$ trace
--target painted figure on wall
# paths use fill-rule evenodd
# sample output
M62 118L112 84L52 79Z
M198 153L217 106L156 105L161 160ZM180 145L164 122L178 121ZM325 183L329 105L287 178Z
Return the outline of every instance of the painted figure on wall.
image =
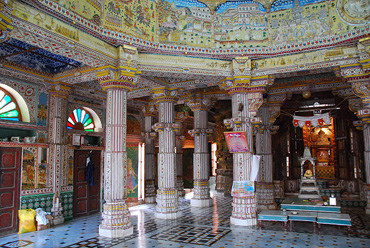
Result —
M39 163L38 170L38 188L46 188L47 186L47 165L45 163L41 163L40 165Z
M22 190L33 189L35 188L35 158L32 152L26 149L24 149L23 152L23 158L22 177Z
M133 193L136 191L138 185L137 180L137 175L132 165L132 161L129 157L127 162L128 166L127 183L128 190L128 194Z
M131 144L127 146L127 197L128 201L137 201L138 197L138 145L136 144Z
M48 97L46 93L40 93L39 97L39 101L37 113L37 124L39 125L46 126L47 118L47 112L48 114L47 105L47 101Z

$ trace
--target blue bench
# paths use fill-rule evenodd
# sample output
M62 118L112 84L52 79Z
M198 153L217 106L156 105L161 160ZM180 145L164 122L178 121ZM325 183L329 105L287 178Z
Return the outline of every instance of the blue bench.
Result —
M261 228L263 226L262 223L262 221L272 221L283 222L285 231L287 230L288 216L286 212L285 211L277 210L262 210L258 215L258 224Z
M350 230L351 230L352 223L351 225L351 219L349 215L349 214L328 213L327 213L318 213L317 216L317 222L319 230L320 232L321 230L321 226L322 224L331 225L343 226L347 226L347 231L348 235Z

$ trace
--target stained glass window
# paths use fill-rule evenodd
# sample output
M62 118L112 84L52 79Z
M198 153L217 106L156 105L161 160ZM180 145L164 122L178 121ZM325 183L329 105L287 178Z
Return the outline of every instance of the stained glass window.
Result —
M93 132L95 127L92 117L86 110L78 108L80 109L78 109L73 110L73 111L70 115L67 122L67 129L83 130L86 131Z
M18 106L16 101L12 95L8 92L2 88L0 86L0 119L16 121L21 121L21 116L19 106Z

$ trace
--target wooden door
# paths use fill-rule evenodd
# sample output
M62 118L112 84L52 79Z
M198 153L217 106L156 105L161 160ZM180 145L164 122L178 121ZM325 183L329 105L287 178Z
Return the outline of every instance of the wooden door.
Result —
M17 227L17 216L19 197L19 176L21 153L21 148L0 148L0 233L16 231Z
M89 151L81 150L76 150L74 156L74 217L89 215L100 211L100 161L101 151L93 151L91 154L91 158L94 165L94 184L92 187L86 180L86 161Z

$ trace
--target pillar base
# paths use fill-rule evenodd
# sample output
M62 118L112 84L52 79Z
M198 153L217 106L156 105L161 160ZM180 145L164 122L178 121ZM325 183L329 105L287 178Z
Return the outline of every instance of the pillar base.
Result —
M245 226L252 226L257 225L257 218L245 219L239 219L232 217L230 217L230 223L234 225Z
M126 229L117 228L113 229L107 229L101 226L100 224L99 229L99 235L104 237L113 238L118 238L126 236L133 234L133 228L132 226Z
M370 215L370 208L366 208L366 214L369 215Z
M55 216L57 217L53 217L53 225L58 225L64 223L64 217L62 216Z
M125 201L122 199L108 202L106 202L103 207L104 209L102 213L102 222L99 227L99 235L110 238L117 238L129 235L133 233L133 229L130 218L130 213L127 206Z
M182 212L178 211L179 212L167 213L155 212L155 218L162 219L176 219L181 217L182 216Z
M209 207L213 205L213 199L211 198L207 199L191 199L191 206L194 207Z
M180 197L184 197L185 195L185 190L183 189L179 189L178 192L178 196Z
M155 204L156 202L156 197L154 196L150 197L146 197L145 199L145 203L148 204Z

